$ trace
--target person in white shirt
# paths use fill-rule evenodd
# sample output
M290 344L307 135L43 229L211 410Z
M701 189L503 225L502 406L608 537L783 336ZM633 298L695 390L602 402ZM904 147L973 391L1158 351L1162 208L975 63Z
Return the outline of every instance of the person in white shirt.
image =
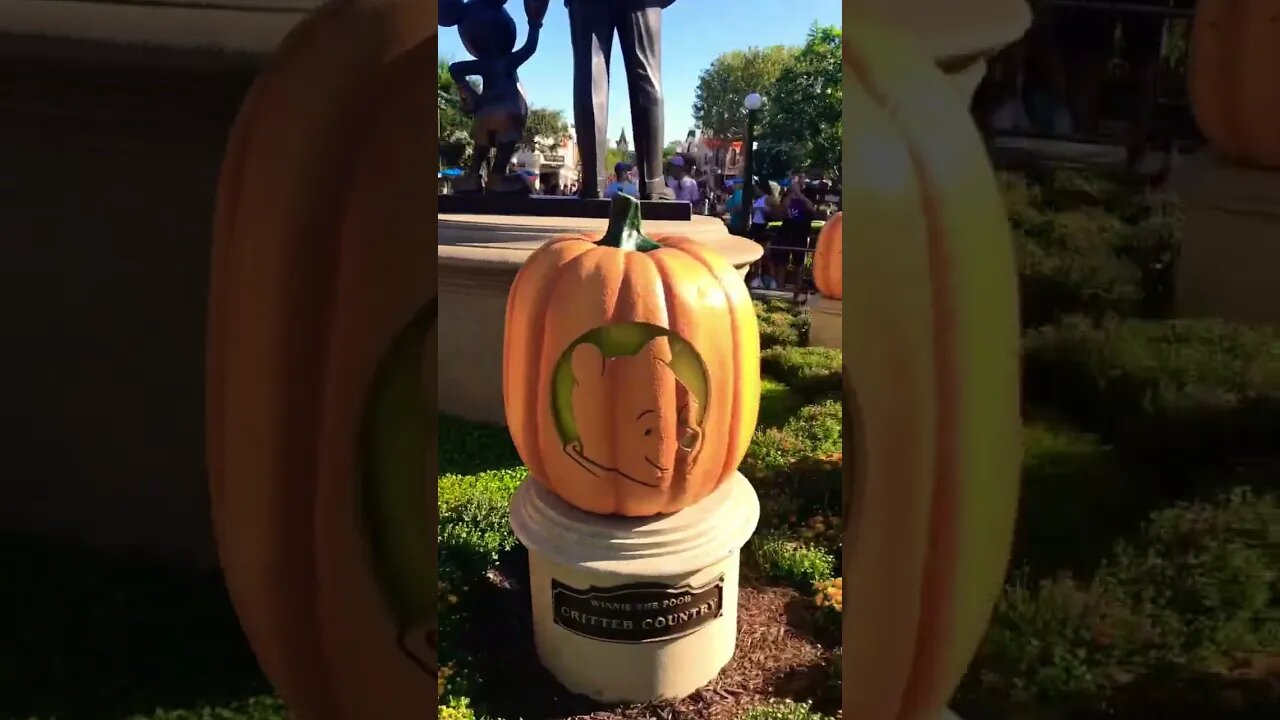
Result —
M628 195L632 197L638 197L638 191L636 183L631 180L630 175L631 168L627 163L616 163L614 170L615 174L615 178L606 188L603 194L605 198L611 198L620 193Z
M688 202L692 204L697 204L701 198L696 181L687 174L686 160L683 156L677 155L671 159L671 171L672 175L667 184L674 194L676 201Z

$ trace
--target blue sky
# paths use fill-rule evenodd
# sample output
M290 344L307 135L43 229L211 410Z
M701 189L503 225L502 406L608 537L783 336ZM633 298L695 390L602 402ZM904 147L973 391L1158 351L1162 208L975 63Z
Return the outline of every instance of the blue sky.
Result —
M731 50L778 44L800 45L813 22L841 25L841 0L678 0L664 12L663 35L663 85L665 100L664 134L667 140L682 140L692 126L692 105L698 76L718 55ZM551 0L536 54L519 72L531 105L563 110L572 124L572 71L567 13L563 0ZM616 139L624 127L631 138L629 109L621 56L615 40L611 76L609 122L611 140ZM440 28L439 55L450 60L469 59L455 28ZM507 7L517 22L520 45L524 42L527 26L521 0L508 0Z

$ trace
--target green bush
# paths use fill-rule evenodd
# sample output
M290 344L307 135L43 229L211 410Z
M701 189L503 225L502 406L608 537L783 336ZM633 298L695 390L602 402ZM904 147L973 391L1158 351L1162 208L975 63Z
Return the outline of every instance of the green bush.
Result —
M1275 330L1210 321L1162 321L1113 318L1099 324L1074 316L1027 334L1024 343L1024 397L1035 407L1049 407L1114 443L1118 448L1169 474L1187 464L1218 464L1245 459L1278 458L1280 449L1274 439L1280 436L1280 335Z
M795 413L804 403L803 398L796 392L779 381L764 376L761 381L761 398L757 426L765 428L781 428Z
M1059 170L1031 175L1004 174L1000 180L1017 252L1023 327L1038 327L1066 314L1080 314L1099 319L1109 314L1166 317L1171 310L1173 267L1180 239L1180 219L1172 206L1154 206L1148 202L1143 189L1093 172Z
M809 331L809 315L807 310L789 302L783 301L772 301L764 302L756 301L754 305L760 330L762 349L780 346L788 346L803 345L807 343Z
M515 449L507 429L502 426L470 421L454 416L441 414L439 418L437 441L440 474L469 475L491 470L520 468L523 463Z
M761 352L761 371L767 376L778 380L810 399L826 393L839 393L842 387L842 353L839 349L820 347L775 347Z
M1025 574L1015 574L998 603L984 639L957 696L961 714L991 717L1100 717L1107 715L1123 688L1144 677L1158 677L1178 667L1222 671L1239 653L1280 649L1280 560L1275 547L1280 534L1280 511L1275 498L1238 490L1214 501L1179 505L1155 512L1132 540L1119 542L1092 582L1082 583L1065 576L1030 584Z
M753 479L769 479L802 463L833 457L842 452L843 435L842 424L842 404L838 401L830 400L802 407L780 428L766 427L757 430L741 467L743 473Z
M192 710L184 710L158 711L153 714L129 716L128 720L286 720L287 712L281 700L273 696L264 696L226 706L212 707L204 707Z
M1076 583L1066 576L1033 584L1020 575L1007 587L998 601L982 644L957 692L956 707L963 717L1091 717L1105 708L1110 690L1134 671L1130 664L1140 649L1151 644L1150 631L1143 619L1118 599L1097 588Z
M738 720L829 720L829 716L811 710L811 704L807 702L799 703L789 700L781 700L750 708L738 716Z
M1139 270L1130 263L1120 258L1110 248L1071 249L1030 241L1024 236L1015 236L1019 279L1020 313L1023 327L1030 328L1051 322L1064 314L1077 313L1097 318L1112 314L1134 314L1141 306L1142 299Z
M1012 558L1013 566L1027 568L1034 579L1066 570L1088 577L1118 538L1137 529L1159 496L1151 474L1124 462L1115 451L1096 436L1048 423L1030 422L1024 426L1022 485Z
M1118 255L1138 269L1142 300L1140 312L1143 317L1156 318L1168 318L1173 314L1175 269L1180 255L1183 220L1176 207L1171 204L1166 207L1160 207L1158 212L1130 227L1121 235L1116 250Z
M1280 559L1276 544L1280 539L1280 507L1273 496L1257 496L1247 489L1239 489L1211 502L1185 503L1154 513L1140 535L1132 541L1118 543L1113 556L1098 573L1098 584L1146 615L1166 656L1199 667L1212 667L1232 653L1280 649L1280 581Z
M812 591L815 583L832 579L835 575L837 564L836 557L821 547L785 537L773 536L753 539L754 555L759 571L768 579L786 584L801 592L808 593Z
M839 515L842 511L842 449L841 404L837 401L826 401L801 408L781 427L758 427L739 469L756 486L761 498L762 511L761 526L767 528L788 526L798 518Z
M440 477L439 488L440 578L446 582L480 576L496 562L500 553L515 546L516 541L509 525L509 502L516 488L527 475L526 468L498 470L468 476L446 475Z

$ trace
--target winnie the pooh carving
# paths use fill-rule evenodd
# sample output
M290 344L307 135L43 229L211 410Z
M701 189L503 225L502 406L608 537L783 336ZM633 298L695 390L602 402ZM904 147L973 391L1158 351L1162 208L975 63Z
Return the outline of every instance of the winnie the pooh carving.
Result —
M571 366L574 383L572 394L573 415L578 419L578 437L567 442L564 450L583 468L597 477L622 480L653 488L662 488L671 484L673 477L687 477L703 441L698 400L673 369L669 338L659 337L650 341L633 354L608 357L593 343L581 343L572 350ZM597 409L603 400L611 409L600 421Z

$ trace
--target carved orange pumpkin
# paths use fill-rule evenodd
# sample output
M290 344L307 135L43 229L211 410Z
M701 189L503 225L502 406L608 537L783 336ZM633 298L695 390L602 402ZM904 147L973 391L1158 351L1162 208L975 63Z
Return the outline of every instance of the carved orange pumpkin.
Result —
M759 406L759 335L749 293L732 265L697 242L680 236L643 236L639 224L639 204L624 195L615 199L609 227L603 238L555 237L532 254L517 275L508 297L504 343L504 397L507 421L514 443L535 478L572 505L594 513L640 516L674 512L705 497L737 468L752 436Z
M838 212L826 222L819 234L813 265L813 274L816 288L823 297L834 299L842 299L843 242L842 225L842 212Z
M1188 89L1197 124L1215 150L1228 159L1256 167L1280 168L1280 136L1275 119L1280 115L1280 83L1275 79L1280 63L1280 0L1198 0L1194 17L1188 65Z
M435 707L436 500L434 491L435 294L435 159L428 132L435 109L428 88L436 68L434 3L339 1L322 7L288 36L247 97L230 139L218 192L208 337L207 424L211 500L219 555L233 603L259 662L296 720L419 719Z
M861 720L919 720L939 717L977 648L1003 583L1016 513L1020 472L1019 333L1016 276L1007 218L984 147L963 99L937 67L891 28L862 11L844 27L845 119L843 202L859 226L847 246L848 302L844 302L847 441L851 447L846 503L844 650L844 716Z

